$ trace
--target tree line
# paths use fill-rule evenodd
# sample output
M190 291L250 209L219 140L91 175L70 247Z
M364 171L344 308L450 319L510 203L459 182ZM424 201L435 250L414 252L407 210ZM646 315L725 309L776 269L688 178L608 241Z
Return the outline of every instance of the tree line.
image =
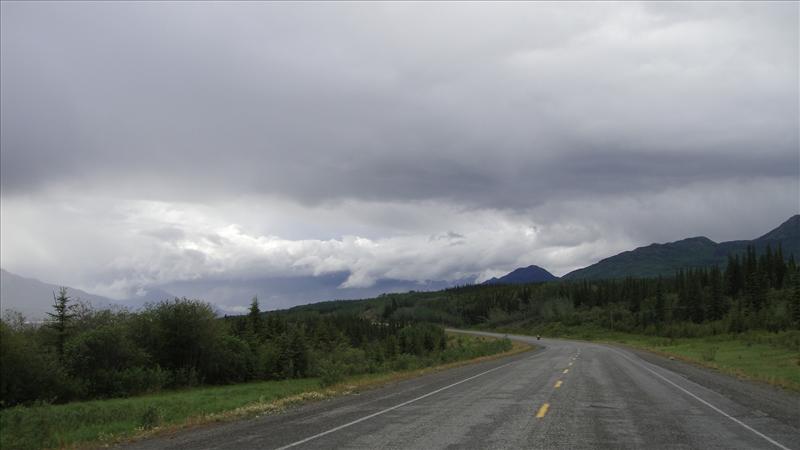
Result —
M800 328L800 270L792 255L785 259L780 247L774 250L768 246L760 255L750 246L743 255L731 255L725 267L684 268L671 276L652 278L632 278L600 280L560 281L528 285L474 285L457 287L434 293L389 294L382 297L380 306L374 303L365 304L366 308L377 309L386 320L424 320L454 326L487 326L561 324L565 326L592 325L614 330L680 337L743 332L749 330L779 331Z
M449 356L443 327L429 324L371 320L353 315L289 315L277 312L261 313L257 299L253 299L248 315L219 318L209 303L184 298L154 303L137 312L122 310L97 310L72 300L65 288L55 295L53 311L44 326L29 325L20 315L9 314L0 321L0 407L37 401L54 402L125 396L195 386L318 376L327 384L339 381L344 375L396 369L437 361Z
M64 288L54 298L54 308L45 326L32 326L17 315L6 315L0 323L0 407L39 401L54 402L123 396L208 384L222 384L315 376L325 385L335 383L347 375L406 369L498 352L511 346L508 341L469 346L460 340L450 344L441 325L488 328L510 326L533 328L589 325L611 330L674 337L689 337L760 330L775 332L800 329L800 270L792 255L786 260L780 248L766 250L758 255L752 246L742 255L730 255L726 267L686 268L669 277L549 282L535 285L472 285L431 292L389 294L363 301L326 302L279 312L261 313L257 298L252 300L248 315L219 318L209 303L182 298L150 304L137 313L124 310L95 310L71 299Z

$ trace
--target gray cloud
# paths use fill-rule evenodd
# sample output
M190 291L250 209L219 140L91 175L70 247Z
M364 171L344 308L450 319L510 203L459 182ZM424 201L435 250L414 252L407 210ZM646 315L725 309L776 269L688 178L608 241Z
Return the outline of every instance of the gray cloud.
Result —
M2 3L0 34L0 184L3 199L2 266L100 285L110 292L130 285L214 276L250 276L246 263L277 276L291 275L304 260L304 275L349 270L354 286L386 276L426 280L422 267L444 280L486 275L533 262L563 272L632 245L705 233L714 238L748 238L767 230L798 210L800 163L798 135L798 34L796 3L670 4L497 4L67 3ZM265 239L283 250L253 255L219 231L233 225L252 240ZM56 209L75 223L60 229L38 222ZM63 270L62 257L83 252L96 259ZM346 242L355 235L380 245L372 252ZM413 264L419 271L392 269L392 264ZM529 244L518 245L527 230L534 230Z

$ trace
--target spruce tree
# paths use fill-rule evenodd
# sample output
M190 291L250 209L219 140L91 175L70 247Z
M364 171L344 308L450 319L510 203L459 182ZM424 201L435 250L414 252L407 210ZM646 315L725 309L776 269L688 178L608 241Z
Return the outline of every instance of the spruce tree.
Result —
M660 326L664 321L666 317L665 310L665 301L663 291L662 282L662 278L659 276L656 287L655 314L655 319L658 326Z
M687 299L688 297L688 304L686 305L688 308L688 318L695 323L702 323L704 319L705 315L704 307L705 303L705 297L701 282L700 273L694 273L689 285Z
M251 301L247 318L248 327L255 337L260 337L262 330L262 319L258 301L257 296L254 296Z
M776 251L774 258L773 268L775 272L775 277L776 283L775 288L780 289L784 287L784 281L787 269L786 263L784 260L784 258L781 245L779 244Z
M724 309L725 305L724 304L721 274L718 267L711 268L709 283L710 281L710 293L708 301L708 311L706 319L709 320L718 320L722 318L725 312Z
M796 274L794 278L794 290L793 295L791 301L791 313L793 321L796 326L800 327L800 274Z
M726 293L732 298L736 298L742 289L744 282L743 283L742 269L740 264L738 255L729 255L727 267L725 273L727 284Z
M55 313L47 313L51 320L47 325L56 331L56 347L60 359L63 359L65 342L68 334L69 323L76 315L72 312L75 306L70 304L71 298L67 294L67 287L60 287L58 297L53 291L54 304L53 306Z

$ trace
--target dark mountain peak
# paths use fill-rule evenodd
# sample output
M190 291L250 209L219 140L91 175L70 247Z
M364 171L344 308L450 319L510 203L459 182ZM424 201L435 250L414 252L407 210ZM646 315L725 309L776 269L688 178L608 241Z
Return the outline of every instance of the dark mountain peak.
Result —
M530 265L526 267L521 267L516 269L509 273L521 273L539 271L543 271L547 272L546 270L539 266L535 265Z
M554 280L558 278L545 269L542 268L536 265L531 265L526 267L518 268L503 277L497 278L493 278L484 282L483 284L523 284L544 282Z
M770 240L800 239L800 213L791 217L776 228L756 239L759 241Z
M642 277L649 277L674 274L677 270L687 268L717 266L724 264L729 254L742 254L749 245L753 245L757 252L762 252L768 244L774 247L780 245L785 256L800 254L800 215L794 215L778 227L757 239L749 241L743 240L717 243L704 236L693 237L662 244L652 244L606 258L593 265L568 273L562 279L586 279L621 278L629 276Z
M697 237L692 237L681 240L675 242L684 242L699 243L708 244L706 243L714 244L716 243L712 240L704 236L695 236Z
M638 247L633 250L626 251L619 254L627 254L644 251L670 251L696 248L713 247L718 244L705 236L697 236L666 243L652 243L646 246ZM605 260L616 257L612 256L604 259Z
M695 247L712 247L717 245L716 242L704 236L699 236L695 237L692 237L665 244L664 245L669 246L686 247L684 246Z

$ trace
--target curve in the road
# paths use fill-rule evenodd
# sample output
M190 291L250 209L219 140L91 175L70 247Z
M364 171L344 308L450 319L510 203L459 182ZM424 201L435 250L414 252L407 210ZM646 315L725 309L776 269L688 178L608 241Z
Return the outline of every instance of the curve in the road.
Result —
M154 449L224 448L229 449L273 448L564 448L576 449L615 448L800 448L800 395L764 386L745 383L723 375L637 351L586 342L508 336L545 347L532 353L450 369L354 395L306 405L280 414L187 431L168 438L151 439L133 444L131 448Z

